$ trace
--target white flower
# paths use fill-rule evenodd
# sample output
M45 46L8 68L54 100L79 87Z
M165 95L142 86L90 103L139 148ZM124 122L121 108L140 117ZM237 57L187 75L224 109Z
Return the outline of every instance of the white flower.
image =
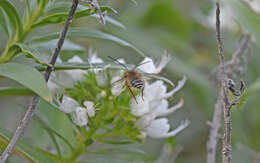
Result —
M60 91L61 93L64 88L69 88L73 86L75 82L75 81L80 80L84 77L84 75L86 72L82 70L63 70L61 71L57 71L52 73L49 81L48 84L47 83L49 89L51 90L52 94L58 93ZM72 58L67 61L70 63L82 63L83 61L80 57L76 56L73 56ZM58 62L61 63L62 63L61 59L58 58Z
M167 98L171 97L177 92L181 89L182 89L187 79L185 75L182 79L182 80L179 81L177 86L171 91L165 94L163 98Z
M159 80L149 85L148 83L144 90L144 102L140 94L136 97L138 105L133 98L131 101L131 113L136 116L141 117L135 122L135 126L142 131L146 132L148 136L155 138L165 138L176 135L179 132L185 128L188 123L186 123L177 128L176 130L169 132L170 126L167 118L162 118L156 119L159 117L165 116L170 114L174 112L178 109L182 107L185 101L182 99L175 105L170 107L167 99L173 95L183 87L187 78L183 76L183 79L179 81L177 86L172 90L168 92L166 87L163 82Z
M168 92L166 87L162 81L158 80L151 84L146 84L146 86L144 89L144 101L140 95L136 96L136 98L138 102L138 105L133 98L132 100L131 98L131 105L130 103L131 113L136 116L142 116L147 113L151 113L157 115L155 116L167 115L173 112L179 108L183 106L183 100L182 100L177 104L176 105L171 107L172 108L168 108L168 103L167 98L171 97L184 86L187 77L183 77L183 78L174 89Z
M152 137L153 138L166 138L174 136L180 132L188 126L190 122L187 120L184 121L179 127L172 131L168 131L170 130L170 125L168 123L168 119L166 118L158 118L160 119L153 120L149 126L145 129L148 136Z
M182 99L175 105L169 108L168 107L168 101L164 99L164 100L161 101L161 105L154 111L156 113L153 113L157 116L165 116L170 114L174 112L178 109L182 107L184 103L184 100Z
M102 59L98 57L96 56L98 56L96 51L93 51L92 48L89 48L88 52L89 58L89 62L92 63L104 63Z
M138 105L134 99L131 100L131 105L130 103L131 109L131 113L136 116L140 116L144 115L144 114L149 112L149 100L144 99L144 101L140 95L136 96L136 98L137 102L138 100Z
M95 110L94 103L90 101L86 101L83 103L86 108L88 116L90 117L94 117L95 115Z
M67 96L63 96L62 102L60 106L60 108L63 112L68 113L73 113L71 112L75 111L76 107L79 107L79 104L73 99Z
M75 111L74 113L73 111L72 118L73 122L77 125L79 126L83 126L87 124L88 120L87 114L87 110L85 108L81 107L77 107Z
M90 117L94 117L95 115L95 110L94 103L90 101L86 101L83 103L86 108L82 107L80 107L79 103L70 97L66 96L63 96L62 102L60 106L60 110L61 110L66 113L71 113L72 115L72 119L75 124L79 126L83 126L87 124L88 120L88 116Z
M161 71L167 64L170 60L170 56L166 53L161 57L161 59L160 63L156 66L151 58L147 57L139 64L141 64L143 65L138 66L138 69L142 70L143 72L157 74L161 72ZM144 64L142 64L143 62Z
M65 72L69 74L73 80L74 82L79 80L83 79L84 75L85 73L86 75L86 71L82 70L65 70ZM74 56L68 60L68 63L83 63L83 60L79 57L75 55L76 56Z

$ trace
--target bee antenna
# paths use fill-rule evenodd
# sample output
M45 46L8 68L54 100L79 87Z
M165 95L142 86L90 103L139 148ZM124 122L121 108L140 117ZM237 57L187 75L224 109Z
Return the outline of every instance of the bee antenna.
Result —
M147 61L142 63L141 63L135 66L134 69L138 68L138 67L147 63L151 62L152 61Z
M116 59L110 56L107 57L109 58L115 62L116 63L122 66L127 70L129 69L127 68L126 65L123 64Z

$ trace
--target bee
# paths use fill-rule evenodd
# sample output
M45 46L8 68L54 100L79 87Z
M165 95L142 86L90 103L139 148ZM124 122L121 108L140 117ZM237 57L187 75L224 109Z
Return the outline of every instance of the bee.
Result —
M142 73L136 70L138 67L142 65L150 62L151 61L144 62L137 65L132 69L129 70L126 65L125 65L121 63L116 59L115 59L110 56L107 56L111 59L116 63L124 67L126 71L124 73L122 78L112 83L112 86L119 82L124 82L125 85L137 104L138 104L136 97L133 92L132 89L133 88L137 89L141 91L142 100L144 101L144 94L145 82L144 77L151 77L167 81L168 82L172 85L173 85L173 83L167 79L162 77L157 76L156 74Z

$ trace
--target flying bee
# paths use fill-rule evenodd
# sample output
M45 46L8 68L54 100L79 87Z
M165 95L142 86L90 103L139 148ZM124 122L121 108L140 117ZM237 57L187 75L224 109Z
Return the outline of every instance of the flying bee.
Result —
M107 56L111 59L116 63L124 67L126 71L124 73L122 78L112 83L112 86L119 82L124 82L125 85L137 104L138 104L137 100L131 88L133 88L137 89L141 91L142 100L144 100L144 94L145 82L144 77L161 79L169 83L174 86L174 84L169 80L163 77L161 77L155 74L146 73L142 72L142 73L136 70L138 67L142 65L150 62L151 61L144 62L137 65L132 69L129 70L126 65L123 64L116 59L115 59L110 56Z

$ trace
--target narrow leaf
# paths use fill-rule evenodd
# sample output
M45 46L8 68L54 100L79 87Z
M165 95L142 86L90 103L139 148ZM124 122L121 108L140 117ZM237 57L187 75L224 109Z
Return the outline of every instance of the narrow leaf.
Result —
M36 148L30 145L23 140L19 140L14 151L14 154L18 155L31 162L41 162L50 163L54 163L57 162L50 157L44 153L40 151ZM2 128L0 128L0 149L3 150L5 150L4 149L8 143L12 136L11 135L9 132Z
M29 89L23 88L19 88L5 87L0 87L0 96L20 96L31 95L35 94Z
M1 0L0 3L0 7L2 7L9 19L13 27L16 32L16 35L19 39L22 34L23 28L21 21L21 20L16 9L9 1L5 0Z
M10 33L11 34L9 30L8 23L5 17L3 10L0 8L0 24L2 27L4 32L6 33L7 37L10 37Z
M71 122L64 112L61 111L53 105L44 101L45 100L40 100L39 104L38 105L37 113L39 113L39 117L47 121L46 125L44 126L46 127L48 126L51 131L52 132L68 145L71 150L72 147L75 143L76 142L72 124ZM63 129L66 128L66 130Z
M73 37L80 38L93 38L107 40L112 41L122 46L130 48L136 51L140 56L145 57L145 54L140 50L130 43L116 36L106 33L96 30L92 29L82 28L70 28L68 35L69 38L75 38ZM29 41L28 43L32 44L34 43L50 41L50 40L58 38L59 34L60 33L52 33L44 36L35 38Z
M14 80L26 87L30 89L44 99L48 101L52 101L51 93L47 87L45 80L44 80L42 75L36 70L33 68L32 67L21 64L15 63L8 63L4 64L0 64L0 76L3 76Z
M47 54L46 54L38 48L39 49L35 48L32 48L27 45L20 43L18 43L13 46L17 46L20 50L20 52L22 52L26 57L31 58L36 62L40 64L48 66L49 64L49 60L50 62L51 56Z
M62 23L66 21L68 14L68 12L65 12L61 13L57 13L50 15L47 16L41 19L40 21L33 24L32 27L33 28L40 26L48 25L53 24ZM87 16L90 16L92 14L91 9L84 9L86 10L81 10L76 12L74 16L75 19ZM113 10L109 7L101 7L101 10L104 11L115 11Z

